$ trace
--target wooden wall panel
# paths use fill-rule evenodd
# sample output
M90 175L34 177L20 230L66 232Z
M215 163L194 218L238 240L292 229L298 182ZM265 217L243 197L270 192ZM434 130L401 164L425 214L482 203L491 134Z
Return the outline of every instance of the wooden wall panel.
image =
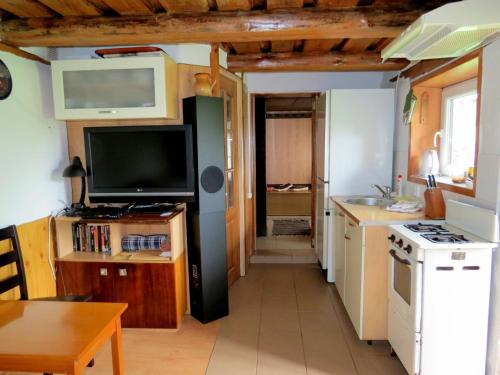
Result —
M43 218L38 220L24 224L18 226L18 233L23 255L24 266L25 268L29 298L36 298L56 295L56 284L51 271L48 260L48 236L49 218ZM15 274L15 266L13 265L0 269L0 280ZM0 300L18 299L19 295L17 289L0 295ZM0 243L0 253L3 253L11 249L10 241L4 241ZM54 247L53 245L51 250L52 258L52 265L54 257Z
M136 125L175 125L183 123L182 99L188 97L195 95L194 90L194 84L195 82L194 75L199 72L210 73L210 67L184 64L177 64L178 74L178 87L179 107L177 119L136 119L114 120L89 120L67 121L67 130L69 161L75 156L80 157L84 166L86 166L85 152L83 130L85 127L98 126L113 126ZM71 182L72 184L72 198L74 202L79 200L80 192L80 178L73 178ZM89 204L88 197L86 197L86 204Z
M266 119L266 180L267 184L282 184L286 183L303 184L311 184L312 154L312 122L310 118L304 119Z
M442 89L436 88L414 86L413 91L417 99L415 110L412 118L410 132L409 162L408 167L408 176L419 175L419 170L420 158L424 151L433 148L433 140L435 132L439 131L441 127L441 105ZM437 149L439 155L439 143Z

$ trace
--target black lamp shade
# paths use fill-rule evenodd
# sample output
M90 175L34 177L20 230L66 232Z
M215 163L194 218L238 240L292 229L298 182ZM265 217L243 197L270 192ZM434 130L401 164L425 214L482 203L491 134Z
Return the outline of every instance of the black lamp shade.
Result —
M75 156L73 159L72 164L65 168L63 172L63 177L84 177L86 176L86 172L79 157Z

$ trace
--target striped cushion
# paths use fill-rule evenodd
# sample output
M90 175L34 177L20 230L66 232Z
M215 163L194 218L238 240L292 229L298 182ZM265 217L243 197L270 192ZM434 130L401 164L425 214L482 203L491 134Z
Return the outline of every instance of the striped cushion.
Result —
M121 244L123 252L124 251L155 250L170 251L170 244L167 235L163 234L145 235L134 234L130 234L122 238Z

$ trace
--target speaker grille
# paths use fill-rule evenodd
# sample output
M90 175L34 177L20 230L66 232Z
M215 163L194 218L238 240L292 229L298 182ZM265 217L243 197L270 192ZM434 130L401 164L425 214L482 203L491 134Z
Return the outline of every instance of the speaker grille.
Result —
M215 166L209 166L202 171L201 178L201 185L204 191L211 193L215 193L219 191L223 187L224 181L224 175L221 169Z

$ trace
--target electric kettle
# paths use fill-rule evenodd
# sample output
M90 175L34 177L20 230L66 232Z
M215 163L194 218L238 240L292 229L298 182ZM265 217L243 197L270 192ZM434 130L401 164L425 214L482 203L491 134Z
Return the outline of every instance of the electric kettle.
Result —
M437 151L433 149L430 149L423 152L420 159L420 164L419 171L421 176L425 176L430 174L437 175L439 172L439 160L438 156Z

